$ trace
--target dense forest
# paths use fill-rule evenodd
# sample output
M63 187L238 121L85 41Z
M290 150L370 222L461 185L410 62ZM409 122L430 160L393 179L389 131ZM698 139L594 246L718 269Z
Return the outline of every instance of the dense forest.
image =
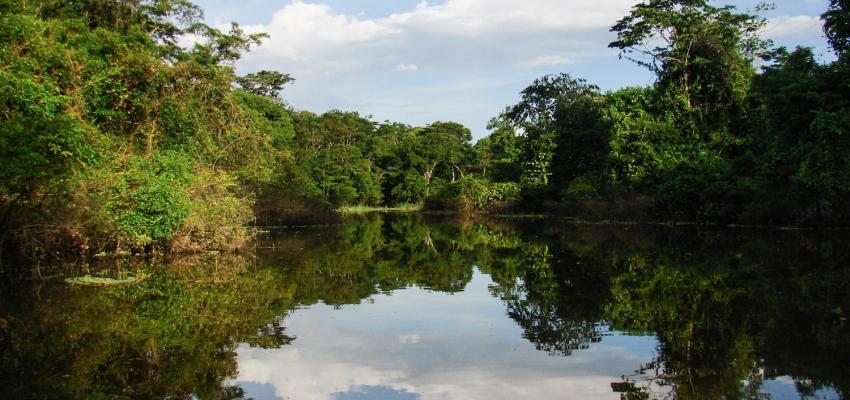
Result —
M76 252L225 249L238 249L251 237L251 225L274 225L332 219L335 209L347 205L390 206L421 205L428 209L503 212L545 212L587 219L845 227L850 220L850 11L846 0L832 0L823 17L825 34L837 57L828 65L817 61L811 48L780 49L758 36L765 21L729 6L717 7L704 0L643 0L611 28L617 37L609 46L657 75L654 85L604 93L586 81L564 74L541 77L520 93L520 100L489 122L490 135L473 143L471 131L458 123L438 121L419 128L391 121L378 122L355 112L331 111L320 115L291 108L282 95L294 76L270 70L237 76L234 63L266 36L247 33L234 23L227 32L203 24L202 10L186 0L0 0L0 222L3 250L39 257L70 249Z

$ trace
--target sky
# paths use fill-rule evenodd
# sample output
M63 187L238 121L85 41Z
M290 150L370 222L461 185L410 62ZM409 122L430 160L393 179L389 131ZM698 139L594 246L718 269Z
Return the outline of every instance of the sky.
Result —
M224 27L232 20L250 32L266 32L271 36L236 63L237 73L243 74L265 69L289 73L297 80L281 93L293 107L320 113L330 110L357 111L378 121L390 120L420 126L436 121L457 121L469 127L476 138L487 135L486 122L519 99L519 92L536 78L547 74L564 72L609 90L627 86L652 84L653 76L647 71L619 57L617 51L606 46L615 37L608 29L634 5L637 0L239 0L194 0L204 11L207 24ZM821 29L820 15L826 8L828 0L772 0L776 8L763 14L770 22L762 35L782 46L811 46L823 61L832 59ZM714 5L731 4L744 11L753 9L759 0L717 0Z

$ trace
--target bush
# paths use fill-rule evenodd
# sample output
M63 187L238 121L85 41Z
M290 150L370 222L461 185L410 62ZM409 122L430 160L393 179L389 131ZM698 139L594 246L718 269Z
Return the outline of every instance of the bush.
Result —
M193 205L186 191L187 186L192 179L193 164L191 158L180 152L161 152L149 158L134 156L127 157L126 161L119 159L102 165L86 175L79 177L71 192L73 201L72 208L77 208L81 224L88 227L82 230L87 237L108 236L114 246L128 245L132 248L141 248L149 245L163 246L171 240L175 232L192 210Z
M215 171L209 168L201 168L196 172L195 177L185 189L191 203L191 210L175 233L169 248L180 251L212 249L234 250L242 247L250 238L253 232L247 225L254 219L251 196L237 196L238 187L237 182L233 177L222 171Z
M485 210L498 205L515 201L519 199L521 190L519 184L513 182L495 183L472 175L468 175L456 183L446 186L436 194L428 198L426 202L426 209L457 209L466 210L470 209Z
M562 197L566 199L584 199L594 197L598 192L598 188L600 184L599 179L590 175L582 175L570 181L566 188L563 190Z
M728 222L734 220L738 212L735 200L736 191L731 172L731 167L725 162L719 159L701 159L688 163L684 163L670 173L658 188L655 198L656 207L671 220L683 220L701 222Z

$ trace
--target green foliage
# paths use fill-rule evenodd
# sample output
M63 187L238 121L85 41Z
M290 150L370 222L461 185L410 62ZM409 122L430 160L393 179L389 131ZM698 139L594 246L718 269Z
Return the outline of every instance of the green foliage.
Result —
M175 239L170 243L171 250L202 250L206 249L233 250L241 248L252 236L252 232L247 225L254 221L253 198L246 195L242 196L238 181L232 176L222 171L201 168L196 170L184 191L189 196L190 208L175 234Z
M847 134L850 124L846 117L850 107L847 95L850 75L839 61L829 66L817 65L810 49L799 48L789 54L783 50L778 53L775 64L766 68L765 72L755 79L750 99L752 110L749 122L756 133L753 137L750 153L740 159L740 169L750 174L743 187L751 200L747 205L749 217L787 223L821 223L828 219L846 219L845 206L850 199L850 193L846 184L850 163L845 153L850 147L850 139ZM780 190L784 191L782 197L775 194ZM755 174L744 169L754 169Z
M709 158L681 164L675 169L670 171L658 188L656 195L656 204L662 211L667 213L667 218L671 220L679 220L703 222L710 221L729 222L734 220L736 210L734 200L735 183L732 179L730 166L721 159Z
M289 152L291 148L294 135L294 128L292 124L290 113L274 100L267 97L256 95L241 91L235 91L233 94L234 100L248 113L253 115L261 126L258 128L263 132L271 139L271 145L275 150Z
M262 38L264 34L247 34L234 24L227 34L201 23L201 9L187 1L129 1L97 0L81 2L5 2L0 7L0 61L5 67L0 73L0 153L4 161L0 169L0 206L4 231L20 232L24 243L53 243L94 250L118 246L172 248L237 248L251 233L243 227L250 219L251 197L242 192L244 186L270 184L275 176L290 176L291 158L287 150L293 135L288 113L275 103L233 90L233 61ZM185 34L196 34L200 40L192 50L183 50L176 42Z
M522 148L522 139L508 121L502 118L494 118L488 125L488 129L494 131L489 135L480 139L475 145L475 150L481 175L485 178L489 178L497 182L514 182L519 180L522 172L521 166Z
M190 157L183 153L163 152L150 159L132 155L127 162L110 162L94 170L90 174L77 177L73 191L76 205L88 210L86 221L95 226L93 230L114 235L115 242L135 246L142 246L154 243L166 243L173 238L175 230L181 225L193 207L186 190L194 171Z
M131 286L116 285L96 288L51 286L45 291L43 300L31 303L29 318L16 320L14 332L4 332L2 347L3 388L0 392L4 397L57 399L80 398L180 398L231 399L243 397L227 395L242 391L228 382L237 372L235 352L239 342L253 347L276 348L290 343L294 338L286 334L276 318L286 314L292 303L292 287L275 271L268 268L257 270L251 267L251 260L245 257L219 256L182 258L162 268L148 268L148 279ZM103 277L86 280L99 284Z
M548 188L552 174L552 164L558 144L558 135L561 124L559 117L569 117L565 110L574 100L589 96L598 89L594 86L588 85L582 80L575 79L565 74L547 75L536 80L528 87L521 92L521 102L508 108L503 114L503 118L509 121L518 129L524 132L525 141L523 155L524 166L521 180L524 186L534 191L544 191Z
M493 181L518 183L523 191L521 202L527 207L571 209L584 199L592 218L607 218L590 208L621 210L631 201L637 214L625 217L696 221L704 223L805 224L846 225L850 220L847 210L850 203L850 159L848 90L850 79L845 57L827 66L817 63L810 49L766 49L770 43L757 37L765 21L755 16L738 12L731 6L714 7L704 0L643 0L612 28L618 38L609 45L620 50L621 55L656 73L656 84L643 88L626 88L601 95L595 87L565 74L544 76L522 91L520 101L490 123L491 136L481 140L476 148L479 172L491 171ZM823 17L828 38L841 56L845 7L844 1L833 1ZM760 73L756 73L754 59L766 61ZM653 199L654 210L647 210L644 199ZM509 166L520 166L516 173Z
M495 183L489 182L471 176L461 180L461 192L463 196L469 199L476 208L485 209L496 204L509 202L518 200L520 193L520 188L518 184L511 182L499 182Z
M670 168L678 161L670 148L664 148L673 143L678 135L674 121L657 116L652 107L653 94L651 88L626 88L608 94L606 98L607 104L603 111L604 117L611 126L611 178L616 182L623 182L634 185L651 184L658 182L666 169Z
M187 32L202 35L207 40L200 42L196 42L193 48L188 53L181 55L180 59L187 60L200 65L211 66L217 66L223 63L232 63L240 59L243 53L248 51L252 47L261 44L262 39L269 36L265 33L256 33L248 34L235 23L231 22L230 30L226 33L203 24L194 23Z
M471 131L458 123L438 121L420 128L387 121L380 123L354 112L332 111L320 115L290 109L278 94L293 78L285 73L264 70L237 78L232 64L266 36L248 33L234 23L226 32L203 24L201 9L185 0L0 1L0 157L0 227L25 241L20 247L43 248L49 243L87 251L122 246L170 249L239 248L252 234L245 226L256 215L279 224L292 209L321 214L344 205L389 206L406 203L485 209L506 202L541 208L583 200L616 203L653 198L656 217L718 222L846 225L850 220L850 134L845 1L833 0L824 14L826 36L840 57L833 64L821 65L807 49L765 51L768 43L756 35L765 21L727 6L715 7L704 0L642 0L612 28L618 38L609 45L656 74L656 84L646 88L627 88L603 95L596 86L562 73L539 78L522 91L519 101L490 122L491 135L472 145ZM186 34L200 38L190 50L177 45ZM752 62L760 56L766 63L758 74Z
M262 70L258 72L245 75L236 79L236 83L245 91L254 95L272 98L277 98L279 94L287 83L294 81L294 78L289 75L275 71Z
M820 17L824 22L824 31L830 44L839 56L844 56L850 47L850 5L847 0L830 0L828 10Z
M610 29L619 36L609 47L621 49L621 54L656 73L660 87L672 91L672 95L683 100L685 117L689 119L680 129L692 128L705 132L723 129L723 124L728 124L738 104L743 100L750 77L753 73L752 60L763 51L767 44L756 35L764 25L764 21L746 13L736 13L733 6L713 7L705 0L645 0L633 7L632 11Z
M584 175L605 169L607 166L610 143L610 127L608 123L603 117L602 111L603 99L595 87L586 85L579 81L575 81L571 92L559 105L555 115L558 135L556 140L557 146L552 162L553 184L557 187L563 187L572 183L574 179Z
M344 144L333 144L326 150L319 153L313 158L307 161L307 168L314 172L315 183L322 192L325 198L335 205L350 204L355 202L366 204L378 204L381 194L378 186L373 179L370 162L364 158L357 147Z
M331 111L322 115L305 112L295 112L292 117L295 134L293 140L296 162L308 177L307 184L324 200L338 206L356 204L374 206L383 204L391 206L401 203L419 203L443 185L460 180L467 169L475 165L471 143L471 132L460 124L449 122L437 122L421 128L414 128L403 124L387 122L379 124L354 112Z

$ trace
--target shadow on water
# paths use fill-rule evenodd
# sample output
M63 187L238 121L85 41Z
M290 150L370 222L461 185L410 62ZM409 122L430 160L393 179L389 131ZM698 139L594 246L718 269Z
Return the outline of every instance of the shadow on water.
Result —
M850 360L850 286L850 244L845 237L820 237L810 233L766 231L698 231L692 228L573 226L541 221L459 220L410 214L353 216L339 227L274 231L261 239L255 256L224 255L182 258L131 267L150 269L150 278L136 286L100 288L79 287L5 276L0 303L0 398L188 398L233 399L246 397L243 388L232 382L238 373L236 352L240 344L260 348L278 348L300 340L286 333L286 317L295 310L322 303L336 307L370 302L374 297L416 287L443 294L463 293L478 269L490 279L489 295L503 303L506 313L536 350L552 357L570 357L605 341L609 331L656 337L656 354L636 370L626 370L605 389L623 399L679 398L686 399L764 399L768 381L790 377L797 399L821 395L843 398L850 396L850 377L845 361Z

